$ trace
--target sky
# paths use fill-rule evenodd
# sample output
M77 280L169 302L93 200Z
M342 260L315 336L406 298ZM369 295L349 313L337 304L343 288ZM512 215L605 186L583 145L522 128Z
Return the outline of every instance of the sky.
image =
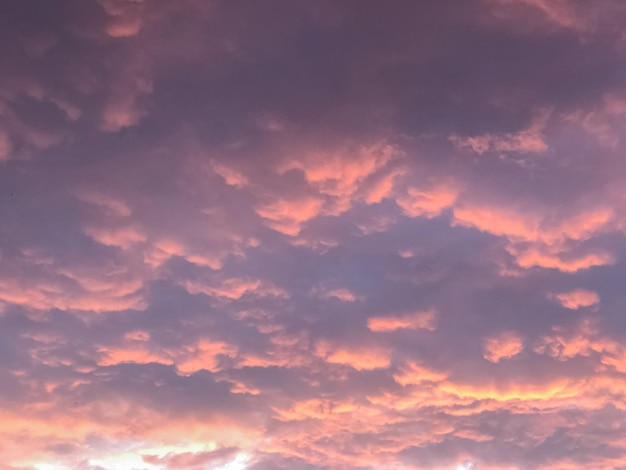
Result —
M5 0L0 3L0 470L626 470L626 88L626 2L620 0Z

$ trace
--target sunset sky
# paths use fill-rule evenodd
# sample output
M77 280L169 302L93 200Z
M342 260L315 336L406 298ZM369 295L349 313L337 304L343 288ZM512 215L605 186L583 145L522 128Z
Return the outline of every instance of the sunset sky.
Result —
M626 470L626 0L0 0L0 470Z

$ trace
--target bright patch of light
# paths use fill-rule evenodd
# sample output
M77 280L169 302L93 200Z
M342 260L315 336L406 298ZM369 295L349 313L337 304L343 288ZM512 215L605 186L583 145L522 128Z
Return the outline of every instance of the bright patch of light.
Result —
M234 460L227 464L223 466L217 468L214 470L246 470L247 464L251 458L248 454L240 453Z
M143 456L154 456L162 458L168 455L175 455L183 453L197 453L211 451L215 450L218 446L214 443L193 443L178 445L165 445L150 447L146 447L141 443L136 443L132 448L115 454L89 460L89 465L99 466L107 470L133 469L150 470L160 470L163 466L145 463ZM61 469L53 468L44 468L36 470L70 470L65 468ZM222 467L226 470L239 470L239 467Z
M127 453L106 457L98 459L90 459L88 464L95 466L99 466L107 470L135 469L148 470L160 470L161 467L146 463L141 455Z
M207 452L216 450L217 446L215 443L189 443L191 444L177 445L170 445L154 447L146 447L140 450L142 455L155 455L162 458L168 454L191 453Z
M455 470L476 470L476 465L472 462L466 462L468 463L459 464L456 468Z

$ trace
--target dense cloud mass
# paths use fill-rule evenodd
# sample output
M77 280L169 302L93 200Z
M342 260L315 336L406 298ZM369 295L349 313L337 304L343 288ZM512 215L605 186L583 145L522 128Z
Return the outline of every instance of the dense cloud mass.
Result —
M622 0L56 0L3 0L0 11L0 470L618 470L626 468L626 185L626 141L626 3Z

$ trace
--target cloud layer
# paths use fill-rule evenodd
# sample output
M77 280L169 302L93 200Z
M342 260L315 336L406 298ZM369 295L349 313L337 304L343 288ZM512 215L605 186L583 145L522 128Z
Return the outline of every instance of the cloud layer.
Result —
M621 1L527 0L266 1L66 0L48 4L27 0L3 5L0 21L0 373L0 470L280 470L472 470L617 470L626 468L626 324L623 319L626 240L626 146L625 7Z

